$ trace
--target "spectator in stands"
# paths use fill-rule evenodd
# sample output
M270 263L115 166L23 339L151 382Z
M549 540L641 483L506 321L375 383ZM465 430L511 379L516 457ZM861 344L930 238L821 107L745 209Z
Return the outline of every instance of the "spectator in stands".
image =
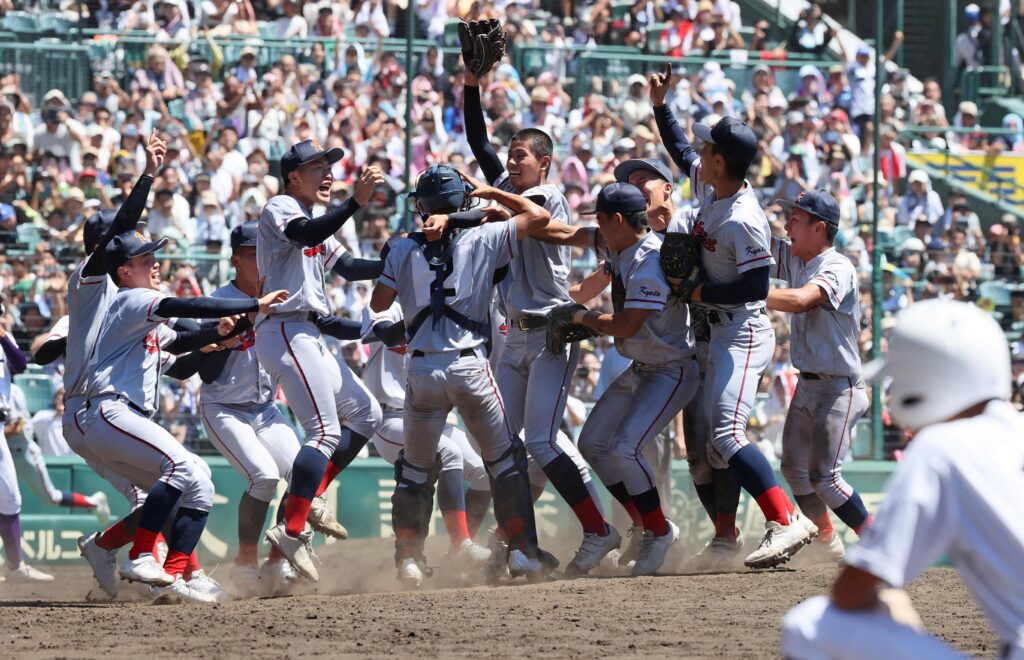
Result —
M295 38L306 38L308 33L309 26L305 19L301 14L300 9L300 0L285 0L282 4L282 16L277 19L274 24L275 28L275 36L282 39Z
M154 45L149 48L146 53L146 66L136 72L132 85L132 103L139 103L141 98L151 93L157 94L165 101L169 101L185 96L184 80L181 72L171 60L167 51L162 46Z
M897 209L896 224L907 226L920 215L927 215L930 224L935 224L944 215L944 210L940 196L931 187L930 177L922 170L913 170L909 176L909 188L905 195L901 198Z
M1010 133L1000 136L996 139L1002 143L1002 149L1010 152L1017 153L1024 152L1024 118L1015 113L1007 113L1002 120L1002 128Z
M786 46L788 52L811 54L817 56L823 56L836 32L822 20L822 9L820 3L812 2L810 6L801 12L798 20L794 25Z
M849 81L851 93L851 103L849 114L858 136L863 138L864 125L874 115L875 95L875 66L871 61L872 49L866 45L860 46L856 52L855 57L851 59L846 51L842 40L838 40L843 59L846 63L846 75ZM901 31L896 31L889 49L883 56L883 60L890 60L903 42L904 36Z
M1011 214L1003 214L1002 222L992 225L989 230L989 246L990 252L989 259L994 267L995 277L1014 282L1019 281L1022 275L1021 267L1024 266L1024 253L1022 253L1020 224L1017 218Z
M980 41L982 29L981 19L981 10L977 4L971 3L964 8L964 16L967 23L966 29L957 35L955 42L955 64L958 76L967 67L980 66L985 63L985 54L982 49Z

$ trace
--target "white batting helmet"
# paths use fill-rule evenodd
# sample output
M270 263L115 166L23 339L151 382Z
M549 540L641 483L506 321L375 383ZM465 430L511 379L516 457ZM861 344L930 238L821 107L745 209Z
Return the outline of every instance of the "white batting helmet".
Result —
M1006 337L997 323L989 314L970 304L946 300L930 300L912 305L898 316L890 338L888 357L865 365L865 378L877 382L890 377L890 409L894 421L905 428L916 430L948 419L974 405L992 399L1007 399L1011 393L1011 359Z

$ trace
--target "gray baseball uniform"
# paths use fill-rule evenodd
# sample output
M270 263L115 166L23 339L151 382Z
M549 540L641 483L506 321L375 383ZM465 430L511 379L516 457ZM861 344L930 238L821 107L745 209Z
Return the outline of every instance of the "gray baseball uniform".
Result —
M294 430L274 404L275 388L268 373L262 368L255 354L255 332L250 329L239 336L240 343L231 350L223 369L214 382L202 384L200 395L200 411L211 442L236 470L245 475L249 483L247 491L254 499L269 502L273 497L280 479L289 479L293 462L301 444ZM244 299L250 298L231 282L212 293L213 298Z
M660 267L661 236L651 231L630 247L617 253L608 253L596 230L592 230L592 244L600 257L608 260L612 267L612 296L614 312L619 313L626 309L651 310L639 332L634 337L614 339L617 352L634 361L612 384L598 400L581 430L579 444L583 454L606 485L623 483L630 495L638 495L656 487L653 471L642 454L643 448L660 433L694 395L699 381L699 368L694 358L695 348L687 304L669 299L670 288Z
M852 428L869 406L861 373L861 362L858 345L860 330L860 311L857 274L850 260L831 248L805 263L791 254L788 242L772 238L772 250L777 263L772 275L796 289L814 283L826 294L827 302L804 313L792 314L791 357L793 364L801 373L787 416L783 432L781 469L794 494L798 496L816 493L827 506L834 509L844 504L853 492L841 475L842 460L850 446Z
M333 237L314 247L307 247L292 241L284 233L290 220L311 217L310 210L289 195L278 195L270 199L260 215L257 248L257 263L266 291L283 289L289 291L289 299L273 307L269 315L259 316L256 321L256 356L275 382L280 385L297 420L305 432L304 442L329 458L340 441L342 421L355 432L367 438L372 436L383 417L378 404L363 388L346 387L344 382L354 383L358 380L349 372L344 374L325 346L315 320L330 313L324 281L335 260L341 256L343 249Z
M0 514L11 516L19 514L21 509L21 497L14 462L3 429L3 424L0 424ZM9 408L11 399L12 374L4 351L0 348L0 408L5 409Z

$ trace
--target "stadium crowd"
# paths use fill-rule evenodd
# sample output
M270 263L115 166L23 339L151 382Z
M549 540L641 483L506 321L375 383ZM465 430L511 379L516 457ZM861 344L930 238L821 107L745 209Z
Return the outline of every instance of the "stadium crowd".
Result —
M125 78L105 69L94 70L91 89L74 99L53 88L34 106L16 71L0 71L0 286L6 301L0 325L25 352L64 314L68 271L81 258L83 221L96 211L120 205L142 169L146 138L155 131L168 143L167 160L155 180L145 232L171 239L160 258L168 286L176 296L205 295L228 280L228 234L239 222L257 218L266 200L280 191L276 161L287 146L304 138L345 149L345 158L336 164L331 204L341 204L353 191L355 174L366 164L379 164L389 176L368 204L338 237L357 256L376 256L392 234L412 227L417 218L404 212L405 132L411 131L411 174L443 161L478 176L462 125L462 69L454 52L443 49L447 26L456 16L503 18L511 56L480 88L493 142L501 154L516 129L539 126L555 137L558 157L550 179L562 187L575 213L587 210L620 161L635 157L659 158L674 168L660 142L648 93L647 71L612 81L593 76L571 88L566 82L578 46L622 43L653 54L709 56L719 51L741 50L760 61L741 85L730 78L729 60L708 60L695 69L676 68L670 106L687 124L732 115L752 125L761 143L751 177L778 235L783 236L783 209L771 201L816 188L828 188L840 203L843 224L837 244L861 273L862 351L871 351L871 224L877 216L887 242L883 278L884 328L894 313L923 298L983 299L986 281L1020 282L1023 262L1021 220L1010 213L986 229L959 190L943 196L934 191L927 173L908 164L907 150L1024 152L1024 118L1010 114L1004 120L1005 135L949 130L978 125L978 106L948 98L935 79L913 88L905 71L892 71L884 82L880 126L874 126L874 56L891 57L903 38L898 32L885 55L866 47L834 56L827 50L836 34L813 4L789 34L774 34L768 21L744 22L737 5L727 0L639 0L618 17L611 2L427 0L416 3L417 36L437 41L407 71L403 56L383 47L385 38L405 35L402 1L302 2L295 0L137 0L87 4L93 25L152 34L142 65ZM777 439L796 380L787 354L788 319L776 312L778 355L762 386L767 394L751 428ZM585 343L566 423L571 429L583 421L583 404L593 400L624 365L605 340ZM192 447L197 440L196 383L167 381L162 414L170 430ZM334 277L329 289L338 314L357 319L368 302L368 286ZM296 47L270 63L260 61L259 38L295 39ZM783 85L773 63L794 53L815 56ZM516 49L546 46L540 65L516 69ZM251 34L254 40L229 60L218 38ZM366 353L355 343L333 345L357 372ZM882 177L872 176L873 135L880 132ZM687 183L675 190L677 208L693 205ZM574 270L577 279L597 266L581 254ZM1024 321L1024 298L1012 297L1012 319ZM407 88L412 88L411 124L405 127ZM935 127L932 133L902 133L906 126Z

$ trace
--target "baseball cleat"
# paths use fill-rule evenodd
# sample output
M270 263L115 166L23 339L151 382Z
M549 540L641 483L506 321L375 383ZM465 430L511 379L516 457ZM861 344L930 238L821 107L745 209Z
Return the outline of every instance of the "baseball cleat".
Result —
M321 495L316 497L312 500L307 518L307 522L311 525L313 529L331 537L344 540L348 538L348 532L346 528L337 521L335 517L330 511L328 503L325 497Z
M178 574L170 585L161 587L151 586L151 593L155 598L153 604L176 604L184 602L203 604L215 604L218 600L213 596L202 592L193 587Z
M94 514L101 526L106 526L109 522L111 518L111 514L108 499L105 493L99 491L89 496L96 505L94 510Z
M492 551L476 543L472 539L466 538L461 541L459 545L452 547L448 554L448 559L451 563L458 564L462 567L469 566L482 566L488 563L492 555Z
M514 549L509 552L508 565L509 575L513 578L524 576L530 581L544 578L558 566L558 561L549 553L538 549L538 558L529 557L524 551L518 549Z
M752 568L771 568L785 563L798 551L812 540L818 533L817 527L798 512L794 512L787 526L774 521L766 521L766 531L761 540L757 549L743 560L746 566Z
M491 535L488 542L488 548L491 553L489 560L484 564L483 568L484 578L490 582L494 582L509 577L508 568L509 549L507 544L498 535L496 530Z
M698 570L702 571L715 570L726 570L737 567L739 563L738 559L744 545L744 541L741 533L738 529L736 539L725 537L713 537L700 552L687 561L684 567L688 570Z
M608 534L601 536L595 533L585 533L582 544L572 560L565 569L565 576L570 577L584 576L601 563L605 556L620 546L621 542L621 536L614 527L608 524Z
M833 534L832 539L828 542L824 542L818 537L813 541L794 558L792 565L796 567L805 567L823 564L837 564L845 558L845 546L837 534Z
M311 542L312 536L311 532L305 531L296 537L289 536L283 522L267 530L265 536L269 542L277 548L300 574L315 582L319 580L318 574L314 561L315 555L313 551Z
M231 595L221 587L219 583L200 569L192 573L192 577L185 582L190 588L200 593L213 598L214 602L223 602L231 599Z
M643 538L640 545L640 549L631 572L633 577L655 574L663 564L668 551L679 537L679 528L669 519L667 522L669 529L667 534L660 536L656 536L649 530L645 530Z
M229 580L231 587L231 592L236 598L245 599L259 597L263 592L261 581L260 570L257 566L251 565L233 564L230 570L229 576Z
M32 567L23 562L17 569L6 569L5 578L7 582L15 583L50 582L54 580L53 576Z
M414 558L405 558L401 563L398 569L398 580L407 588L419 588L424 578L424 573L419 561Z
M275 597L290 595L300 582L300 578L295 570L287 560L273 561L267 560L261 567L259 571L260 580L265 586L266 596Z
M618 561L620 566L626 566L631 562L635 562L639 552L645 529L639 526L633 525L627 532L627 546L620 554Z
M117 550L107 550L99 547L96 542L98 533L93 533L87 536L82 536L77 539L77 544L81 554L88 562L97 581L104 592L112 598L116 598L119 591L119 582L116 569L116 560Z
M175 581L174 577L164 571L162 566L156 559L152 553L143 553L136 559L126 558L121 562L118 571L121 578L130 582L139 582L160 587L170 586Z

